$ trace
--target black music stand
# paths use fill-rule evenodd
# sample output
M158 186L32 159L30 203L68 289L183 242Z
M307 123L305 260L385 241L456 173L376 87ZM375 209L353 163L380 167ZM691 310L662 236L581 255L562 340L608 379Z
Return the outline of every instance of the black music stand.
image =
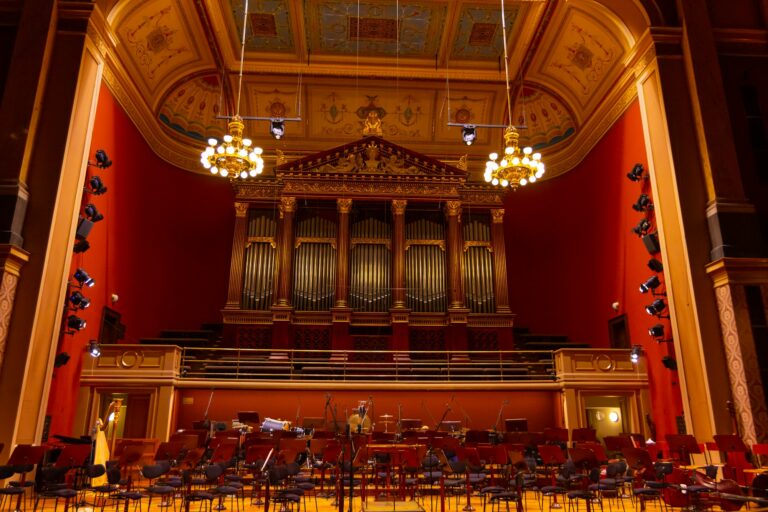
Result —
M69 444L64 447L56 460L54 466L58 468L68 467L66 468L82 467L88 462L91 452L91 443L87 444Z
M573 428L571 435L571 440L574 447L576 443L597 443L596 430L591 428L586 428Z
M550 428L545 428L543 433L545 442L548 444L555 444L564 448L567 444L569 435L567 428L560 428L552 427Z
M730 452L739 452L746 453L749 451L740 436L733 434L715 434L713 437L719 451L727 453Z
M698 443L693 435L687 434L680 435L668 434L665 436L671 454L677 454L678 456L677 460L684 465L689 465L691 462L690 454L700 454L701 450Z
M508 418L504 420L505 432L528 432L528 422L527 418Z
M459 432L461 429L461 420L443 420L436 430L440 430L448 432Z
M614 456L618 453L623 454L626 449L634 447L631 438L624 436L606 436L603 440L605 444L606 450Z
M237 414L238 420L240 423L256 428L260 423L260 416L258 412L252 411L238 411Z

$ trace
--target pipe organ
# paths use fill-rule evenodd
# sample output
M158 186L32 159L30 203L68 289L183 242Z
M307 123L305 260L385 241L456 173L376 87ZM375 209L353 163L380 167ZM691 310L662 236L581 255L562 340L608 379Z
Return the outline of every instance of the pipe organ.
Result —
M234 182L236 217L228 298L224 310L225 340L240 347L271 348L278 354L282 350L315 348L345 350L357 348L388 348L407 360L412 350L450 350L459 356L474 346L473 340L491 340L499 349L511 349L513 313L509 312L503 223L502 192L468 176L464 162L454 167L373 136L290 162L280 154L272 175L245 182Z

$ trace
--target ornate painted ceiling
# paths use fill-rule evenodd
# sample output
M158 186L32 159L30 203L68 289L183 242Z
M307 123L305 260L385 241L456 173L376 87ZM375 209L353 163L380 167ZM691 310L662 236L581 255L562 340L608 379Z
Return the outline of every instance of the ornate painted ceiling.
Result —
M496 0L249 0L247 15L244 0L96 0L99 10L91 25L91 33L106 62L104 77L110 88L158 155L179 166L200 173L199 154L209 136L220 137L236 105L243 18L247 25L240 115L258 117L301 118L286 125L286 136L277 142L268 135L268 121L247 121L246 133L265 149L268 164L278 148L289 160L359 139L367 113L374 109L379 115L384 138L446 162L454 162L467 153L471 177L481 174L488 153L501 149L502 128L478 128L478 141L469 148L461 143L461 128L447 124L508 124L500 1ZM575 166L635 97L635 73L647 56L646 20L633 0L505 0L505 15L514 123L527 127L521 131L522 142L537 147L545 157L550 178Z

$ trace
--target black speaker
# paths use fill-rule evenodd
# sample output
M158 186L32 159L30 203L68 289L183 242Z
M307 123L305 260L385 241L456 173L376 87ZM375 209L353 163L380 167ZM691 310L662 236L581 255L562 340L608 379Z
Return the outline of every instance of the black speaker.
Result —
M656 254L660 252L660 248L659 241L657 233L653 232L642 236L642 240L646 248L651 255Z
M676 360L669 356L664 356L662 359L662 363L664 367L675 372L678 368Z
M65 352L61 352L55 356L54 364L54 368L58 368L63 366L67 364L68 363L70 359L70 355L69 354Z
M76 238L79 240L85 240L88 236L94 224L93 222L80 216L76 233Z

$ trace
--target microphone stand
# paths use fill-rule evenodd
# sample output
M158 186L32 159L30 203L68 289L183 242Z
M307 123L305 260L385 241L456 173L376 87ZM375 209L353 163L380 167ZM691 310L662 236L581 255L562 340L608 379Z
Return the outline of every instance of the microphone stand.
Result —
M498 427L501 420L502 415L504 408L509 404L508 400L504 400L501 405L497 416L496 421L492 427L492 432L494 435L494 442L498 442Z
M440 419L436 424L434 428L435 431L437 431L449 412L451 411L449 404L446 404L445 409Z
M270 477L266 468L274 452L274 448L272 448L268 454L260 470L265 482L265 493L264 508L264 512L269 512L270 492Z

